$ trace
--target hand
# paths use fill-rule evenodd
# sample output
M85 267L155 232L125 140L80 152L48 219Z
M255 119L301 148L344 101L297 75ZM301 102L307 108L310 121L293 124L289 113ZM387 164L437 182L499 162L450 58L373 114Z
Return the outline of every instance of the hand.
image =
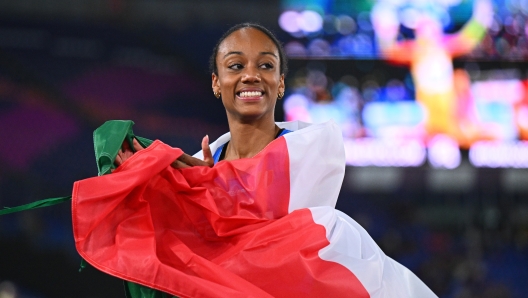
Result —
M129 143L125 140L122 145L121 149L118 152L114 162L116 166L120 166L122 164L136 152L144 149L134 137L133 142L134 151L131 150Z
M191 156L185 153L176 160L171 164L172 167L177 169L182 168L186 168L194 166L206 166L211 167L214 165L214 161L209 145L209 138L207 134L202 140L201 144L204 160L199 159Z
M176 160L170 165L175 169L184 168L195 166L204 166L213 167L214 161L209 145L209 139L207 134L203 139L201 144L204 158L204 160L199 159L191 156L185 153ZM114 162L118 167L122 164L136 152L144 149L135 138L133 141L134 152L130 147L127 141L124 141L120 150L119 150Z

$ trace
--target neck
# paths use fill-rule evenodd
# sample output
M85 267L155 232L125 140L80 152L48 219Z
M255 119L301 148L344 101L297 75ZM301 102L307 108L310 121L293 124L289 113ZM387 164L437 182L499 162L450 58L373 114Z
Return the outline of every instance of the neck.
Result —
M249 123L245 123L236 121L229 121L229 126L231 134L231 139L226 150L225 160L232 160L242 158L249 158L254 156L267 146L272 141L273 141L279 129L274 122L272 118L262 121L258 121Z

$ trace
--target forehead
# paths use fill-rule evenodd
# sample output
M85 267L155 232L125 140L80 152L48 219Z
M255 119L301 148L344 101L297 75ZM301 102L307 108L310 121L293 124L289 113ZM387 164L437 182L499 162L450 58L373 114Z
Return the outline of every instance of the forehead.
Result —
M218 52L220 54L226 54L233 51L237 52L241 52L244 54L258 53L263 52L270 52L274 53L278 55L278 50L276 46L270 38L264 33L257 29L253 28L243 28L232 33L227 37L223 40L219 47Z

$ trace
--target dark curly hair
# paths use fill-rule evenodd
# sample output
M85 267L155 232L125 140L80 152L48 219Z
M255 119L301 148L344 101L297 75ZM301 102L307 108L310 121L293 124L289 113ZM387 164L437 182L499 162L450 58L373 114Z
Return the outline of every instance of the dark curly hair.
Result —
M280 70L280 74L286 75L287 71L287 59L283 48L280 42L272 32L263 26L259 24L253 23L241 23L232 27L222 35L213 49L213 52L209 59L209 69L211 73L218 75L218 71L216 63L216 58L220 44L230 35L234 32L244 28L253 28L258 30L264 33L270 38L277 48L279 53L279 60L280 64L279 68Z

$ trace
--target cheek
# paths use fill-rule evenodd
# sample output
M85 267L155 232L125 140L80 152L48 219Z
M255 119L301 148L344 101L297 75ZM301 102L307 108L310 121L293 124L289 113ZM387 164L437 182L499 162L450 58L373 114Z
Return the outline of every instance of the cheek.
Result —
M280 80L276 78L272 78L272 79L268 81L268 86L271 90L269 91L274 92L278 92L278 88L280 85Z
M236 79L232 78L229 77L231 76L225 75L218 81L221 88L226 90L230 88L233 88L236 83Z

